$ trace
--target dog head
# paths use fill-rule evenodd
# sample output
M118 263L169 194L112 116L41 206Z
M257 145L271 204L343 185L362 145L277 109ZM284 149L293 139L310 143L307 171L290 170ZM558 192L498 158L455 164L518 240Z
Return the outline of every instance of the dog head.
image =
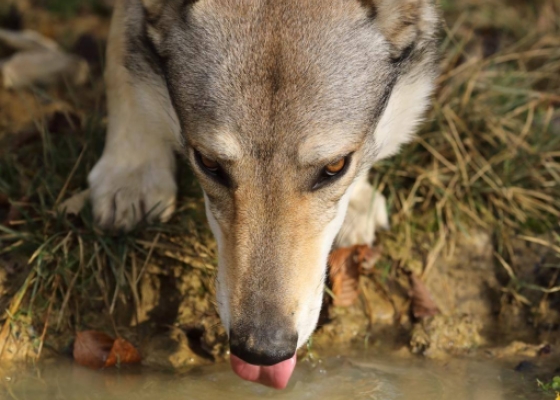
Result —
M146 14L145 35L162 61L161 69L184 134L189 158L204 190L207 215L219 247L219 270L217 280L219 312L230 337L232 352L249 363L270 366L293 356L295 349L305 343L315 328L321 306L327 256L342 223L355 179L367 172L373 162L395 153L411 136L428 103L436 74L435 59L437 19L433 5L427 0L327 0L247 1L220 0L176 1L144 0Z

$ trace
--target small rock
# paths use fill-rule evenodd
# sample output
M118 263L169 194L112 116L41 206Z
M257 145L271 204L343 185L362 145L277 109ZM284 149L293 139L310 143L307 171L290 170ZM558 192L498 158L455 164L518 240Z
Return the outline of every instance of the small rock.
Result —
M521 361L514 369L514 371L519 372L528 372L533 371L536 367L537 366L533 363L529 361L523 360L525 361Z
M552 347L550 344L546 344L540 348L537 355L542 356L550 355L552 352Z
M520 341L514 341L504 347L492 350L491 354L498 358L502 358L516 356L520 356L529 358L533 358L538 356L540 348L543 346L539 345L530 344Z
M190 349L188 339L185 333L181 329L173 328L167 332L153 336L145 340L141 347L141 353L143 358L142 364L149 367L165 369L182 369L210 363L209 361L197 355Z
M467 354L484 343L483 339L480 335L481 325L477 320L467 315L445 316L440 314L430 318L425 319L415 325L413 329L410 344L412 352L416 354L421 354L431 359L445 358L450 355L454 356Z

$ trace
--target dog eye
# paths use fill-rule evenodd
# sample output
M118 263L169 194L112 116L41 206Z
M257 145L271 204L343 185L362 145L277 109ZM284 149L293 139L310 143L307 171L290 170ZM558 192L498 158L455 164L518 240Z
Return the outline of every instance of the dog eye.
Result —
M337 179L344 175L344 173L348 170L348 166L350 165L352 153L346 156L339 159L338 160L327 165L322 169L315 183L312 188L312 190L317 190L333 182Z
M324 169L325 174L329 176L334 176L341 172L345 166L346 164L346 157L344 157L335 162L332 163L326 166Z
M228 180L226 175L222 167L217 160L208 157L196 150L194 150L195 161L198 166L205 174L223 184L226 184Z
M200 162L205 169L209 172L213 173L217 173L220 167L220 166L216 160L213 160L199 153Z
M215 160L208 157L204 155L197 150L194 150L194 154L197 165L201 169L206 173L212 175L217 175L221 172L221 167L219 163Z
M194 154L196 163L199 169L207 175L211 179L225 187L230 188L234 187L234 183L221 164L216 160L206 156L194 149Z

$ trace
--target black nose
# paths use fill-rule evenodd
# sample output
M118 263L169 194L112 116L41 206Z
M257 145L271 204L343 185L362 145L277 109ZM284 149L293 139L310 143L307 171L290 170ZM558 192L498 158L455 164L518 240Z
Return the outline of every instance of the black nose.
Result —
M253 365L270 366L289 359L294 355L297 348L298 334L293 330L270 325L265 327L244 327L244 329L232 329L230 332L230 349L231 353L248 363Z

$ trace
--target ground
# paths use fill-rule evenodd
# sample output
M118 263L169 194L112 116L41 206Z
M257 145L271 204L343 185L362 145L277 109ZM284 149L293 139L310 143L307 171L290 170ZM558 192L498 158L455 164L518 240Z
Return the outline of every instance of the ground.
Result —
M387 197L392 229L376 236L383 255L374 270L360 277L358 302L348 308L332 307L328 287L321 324L301 357L309 356L335 344L361 346L392 346L400 351L435 358L470 355L511 358L554 367L548 354L559 354L560 337L560 2L556 0L523 1L497 0L440 1L443 15L441 73L433 106L418 137L397 156L376 166L371 172L372 184ZM88 204L76 215L63 215L59 206L87 188L86 176L100 155L103 146L106 112L101 78L111 1L9 0L0 4L0 27L35 30L59 43L67 51L88 61L90 77L81 87L68 83L15 90L0 87L0 307L1 311L0 358L22 360L70 353L76 330L95 329L126 338L140 348L145 364L162 368L182 368L227 358L227 340L216 313L213 281L216 264L216 247L205 221L201 192L186 163L181 161L178 174L180 185L178 209L169 224L142 226L129 234L105 233L95 227ZM411 275L428 291L440 312L432 316L414 317L415 298ZM552 378L551 368L539 372L544 383ZM12 55L13 50L0 46L0 59Z

